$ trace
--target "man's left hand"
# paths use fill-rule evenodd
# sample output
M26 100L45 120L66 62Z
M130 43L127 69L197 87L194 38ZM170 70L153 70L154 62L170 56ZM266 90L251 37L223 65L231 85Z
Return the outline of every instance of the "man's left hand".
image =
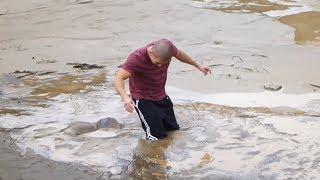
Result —
M206 67L199 65L198 69L202 72L203 72L204 75L206 75L210 73L211 75L211 71L209 67Z

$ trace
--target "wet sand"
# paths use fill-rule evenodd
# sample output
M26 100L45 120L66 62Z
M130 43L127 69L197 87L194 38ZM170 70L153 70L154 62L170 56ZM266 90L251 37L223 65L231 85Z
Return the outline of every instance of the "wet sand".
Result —
M315 179L319 176L320 98L319 23L317 2L271 1L262 0L256 1L192 1L179 0L171 1L107 1L97 0L85 2L61 0L57 1L46 0L27 2L5 0L0 3L0 73L5 73L0 76L0 127L10 131L0 136L14 140L0 145L1 157L10 159L0 162L0 177L7 179L29 178L42 179L48 174L57 175L62 179L91 178L137 179L146 178L171 179L183 178L224 179ZM169 39L203 64L212 68L213 75L204 77L194 69L173 60L169 72L167 91L174 103L177 119L181 126L181 131L172 132L166 140L153 143L145 142L137 115L125 113L120 99L114 91L112 83L119 66L131 51L152 41L164 37ZM94 123L105 117L114 117L125 127L121 129L97 130L72 136L65 133L69 123L78 121ZM82 70L74 68L66 63L84 63L104 65L103 69ZM283 86L280 91L265 91L264 86L271 84ZM300 3L311 4L307 13L299 11L307 9ZM16 70L33 72L17 73ZM19 152L28 152L23 157ZM291 13L293 9L301 13ZM67 167L72 170L63 171Z

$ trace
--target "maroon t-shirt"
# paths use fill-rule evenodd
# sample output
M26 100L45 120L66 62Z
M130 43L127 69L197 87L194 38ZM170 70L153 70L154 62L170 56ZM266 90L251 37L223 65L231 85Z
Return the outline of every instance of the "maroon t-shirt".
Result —
M170 62L165 64L160 67L152 63L150 58L147 52L147 48L154 44L154 42L149 44L145 47L136 50L131 54L130 54L122 68L127 71L133 75L129 78L129 87L132 98L137 99L146 99L155 101L162 100L166 96L165 87L166 82L167 78L167 73ZM171 46L173 56L176 56L177 52L177 48L168 40L164 40Z

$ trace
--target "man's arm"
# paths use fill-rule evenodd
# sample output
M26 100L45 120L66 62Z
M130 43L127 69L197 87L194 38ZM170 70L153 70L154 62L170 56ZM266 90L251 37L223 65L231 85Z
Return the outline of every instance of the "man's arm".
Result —
M124 81L132 76L132 74L125 70L121 68L118 72L115 78L115 80L114 85L116 90L121 97L124 103L124 106L129 113L130 111L130 113L134 111L133 101L132 100L128 95L125 90L124 85Z
M204 73L204 75L207 75L209 72L211 75L211 70L207 67L205 67L201 65L196 62L190 57L185 53L182 51L178 49L177 52L176 56L175 57L180 61L191 65L195 67Z

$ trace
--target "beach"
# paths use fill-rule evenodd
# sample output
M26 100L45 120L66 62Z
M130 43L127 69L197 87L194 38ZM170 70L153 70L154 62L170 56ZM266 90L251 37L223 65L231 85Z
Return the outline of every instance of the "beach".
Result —
M249 179L316 179L320 174L320 70L320 2L312 0L286 1L275 0L203 1L180 0L168 1L122 0L118 1L86 0L40 0L28 2L13 0L2 0L0 4L0 137L3 142L0 146L0 179L48 179L47 174L57 175L63 179ZM160 38L169 39L180 49L187 53L198 62L211 68L212 74L204 77L197 69L173 59L169 68L166 91L173 101L176 116L181 129L172 133L164 140L152 143L144 140L144 135L137 113L127 113L113 86L115 74L132 51ZM116 119L121 126L109 129L88 128L107 116ZM84 132L71 132L70 123L85 122L87 126ZM31 162L32 166L19 166Z

